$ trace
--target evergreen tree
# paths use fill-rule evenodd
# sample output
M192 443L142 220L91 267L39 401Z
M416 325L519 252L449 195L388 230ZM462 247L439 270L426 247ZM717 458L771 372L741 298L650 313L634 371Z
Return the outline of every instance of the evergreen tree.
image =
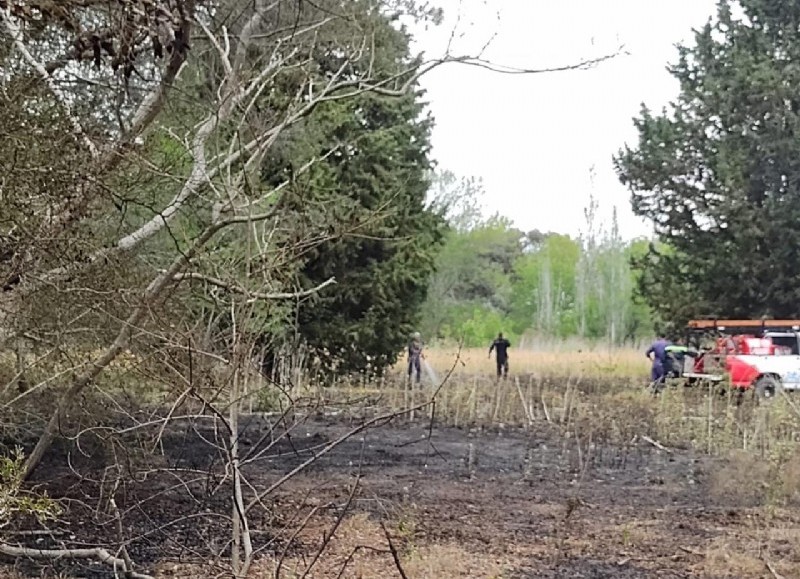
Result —
M302 127L298 127L281 147L286 154L274 157L264 171L264 179L279 182L286 172L301 166L311 158L328 156L311 170L306 178L297 180L285 201L284 217L295 229L320 229L321 224L330 223L329 236L298 254L300 286L312 287L334 276L338 283L323 294L298 305L295 318L298 336L322 361L325 368L344 372L359 371L369 367L379 372L395 362L410 334L415 330L444 231L444 220L440 212L427 208L426 199L430 183L431 165L429 159L431 120L425 113L420 90L400 98L371 94L321 105ZM377 12L368 14L376 35L376 55L371 64L389 77L409 64L409 38L404 30L395 28L389 19ZM320 62L321 72L339 65L335 62ZM328 154L337 143L340 149ZM294 223L285 215L294 215Z
M696 315L743 317L761 316L792 317L800 315L800 145L800 98L797 93L800 80L800 4L786 0L721 0L717 16L696 33L694 46L679 46L679 59L669 70L680 83L680 95L670 108L656 115L644 107L635 122L639 135L638 146L623 149L615 159L620 180L630 188L634 212L651 220L661 241L669 247L667 252L654 247L636 262L643 269L639 289L661 317L679 324Z

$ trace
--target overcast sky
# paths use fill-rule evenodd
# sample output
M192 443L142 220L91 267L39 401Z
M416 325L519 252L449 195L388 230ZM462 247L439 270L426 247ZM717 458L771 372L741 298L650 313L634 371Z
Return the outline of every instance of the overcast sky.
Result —
M459 12L461 17L452 52L473 55L493 34L497 35L484 56L499 64L530 68L558 66L613 52L620 44L629 53L589 70L524 76L502 75L462 65L448 65L429 74L422 80L436 124L433 136L433 154L441 169L449 169L458 175L483 178L488 211L507 215L523 230L537 229L578 235L584 223L583 209L593 191L606 223L615 205L619 213L621 233L627 238L650 234L651 228L631 214L628 191L617 180L611 158L625 142L635 143L636 135L632 122L643 102L657 111L678 95L677 82L664 68L676 60L676 43L692 42L692 28L700 28L715 11L715 0L462 0L439 0L446 11L446 21L439 29L416 30L417 47L431 57L443 54Z

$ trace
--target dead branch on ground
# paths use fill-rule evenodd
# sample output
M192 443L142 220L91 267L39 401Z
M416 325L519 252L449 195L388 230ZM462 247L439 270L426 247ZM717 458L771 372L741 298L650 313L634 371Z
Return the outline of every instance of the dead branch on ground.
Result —
M116 570L126 570L126 562L122 559L113 556L106 549L102 548L58 549L39 549L15 546L5 543L0 543L0 554L15 558L25 558L41 560L80 559L95 559L106 565L110 566ZM130 571L128 574L131 579L153 579L152 576Z

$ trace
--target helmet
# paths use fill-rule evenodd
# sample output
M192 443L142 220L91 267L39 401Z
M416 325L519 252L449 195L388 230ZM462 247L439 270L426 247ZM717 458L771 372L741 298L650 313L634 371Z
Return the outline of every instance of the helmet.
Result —
M415 332L412 334L412 338L418 340L421 338L421 334L419 332Z

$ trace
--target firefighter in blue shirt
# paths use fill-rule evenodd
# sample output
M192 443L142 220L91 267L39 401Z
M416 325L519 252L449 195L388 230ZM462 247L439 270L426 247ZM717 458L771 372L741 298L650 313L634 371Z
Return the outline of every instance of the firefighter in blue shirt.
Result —
M672 344L662 335L659 335L656 341L652 343L646 352L646 357L651 360L651 383L655 385L660 385L665 380L665 366L667 355L666 348Z

